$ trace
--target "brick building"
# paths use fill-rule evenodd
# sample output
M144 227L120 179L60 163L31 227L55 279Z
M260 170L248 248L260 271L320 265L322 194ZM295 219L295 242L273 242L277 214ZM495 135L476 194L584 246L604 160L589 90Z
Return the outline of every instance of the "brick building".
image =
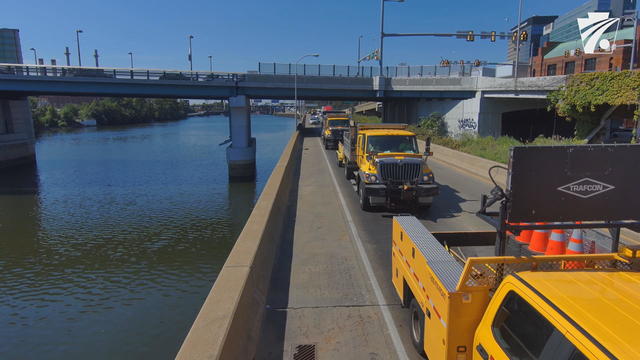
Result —
M537 55L533 57L532 63L531 76L542 76L565 75L587 72L618 71L630 69L631 54L634 35L638 40L640 37L640 32L632 27L627 27L618 31L613 52L590 54L584 54L582 41L579 39L559 43L555 42L547 42L539 49ZM605 33L603 37L613 42L615 36L615 32ZM633 68L638 69L638 49L636 49L636 60Z

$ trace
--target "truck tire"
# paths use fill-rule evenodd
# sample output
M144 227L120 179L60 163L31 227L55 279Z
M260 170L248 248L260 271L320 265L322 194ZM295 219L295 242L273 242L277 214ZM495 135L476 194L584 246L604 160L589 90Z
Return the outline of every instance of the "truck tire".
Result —
M361 181L358 185L358 189L359 199L360 206L363 211L367 211L371 210L371 207L367 191L365 186L364 186Z
M353 178L353 174L352 169L347 162L344 166L345 172L345 177L347 180L351 180Z
M415 298L412 298L409 308L410 308L410 322L409 326L412 343L417 352L422 356L426 356L424 348L424 344L425 316L422 310L417 302Z

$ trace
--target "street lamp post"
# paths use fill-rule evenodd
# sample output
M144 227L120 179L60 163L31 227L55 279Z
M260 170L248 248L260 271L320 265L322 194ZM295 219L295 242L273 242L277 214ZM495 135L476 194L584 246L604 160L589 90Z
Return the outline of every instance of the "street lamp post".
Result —
M37 65L38 65L37 57L37 53L35 48L31 47L33 48L28 49L34 52L34 64Z
M209 55L208 58L209 58L210 72L213 72L213 59L212 55Z
M379 60L379 75L382 76L383 74L383 47L385 34L384 31L384 4L386 1L397 2L403 2L406 0L381 0L381 7L380 30L380 37Z
M133 54L133 52L128 52L128 54L130 57L130 66L133 70L134 67Z
M295 125L297 128L298 124L298 106L297 85L297 81L298 65L300 61L307 57L319 57L319 54L306 54L308 55L304 55L297 60L295 64L294 81L294 101L295 121Z
M519 73L519 66L520 60L519 62L520 50L520 36L521 32L522 14L523 0L519 0L518 16L518 20L516 34L516 51L514 65L514 88L517 88L517 84Z
M83 30L79 29L77 29L76 32L77 47L78 53L78 63L80 68L82 66L81 59L80 46L79 33L83 33Z
M189 51L188 58L190 65L190 71L193 71L193 66L192 47L192 40L194 37L193 35L189 35L188 40L189 38Z
M358 73L358 77L360 75L361 51L361 40L363 37L361 34L358 38L357 58Z

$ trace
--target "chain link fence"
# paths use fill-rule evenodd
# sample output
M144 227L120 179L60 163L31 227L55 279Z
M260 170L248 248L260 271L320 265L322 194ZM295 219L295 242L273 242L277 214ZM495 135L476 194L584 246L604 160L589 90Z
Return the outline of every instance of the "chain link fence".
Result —
M258 73L268 75L289 75L318 76L347 77L374 77L380 75L380 68L376 66L327 65L317 64L300 64L274 63L264 63L260 62L258 65ZM489 65L475 66L472 64L452 64L447 66L435 65L401 66L385 66L382 70L382 75L386 77L410 78L413 77L462 77L479 76L484 75L483 69L491 69L495 72L495 65Z

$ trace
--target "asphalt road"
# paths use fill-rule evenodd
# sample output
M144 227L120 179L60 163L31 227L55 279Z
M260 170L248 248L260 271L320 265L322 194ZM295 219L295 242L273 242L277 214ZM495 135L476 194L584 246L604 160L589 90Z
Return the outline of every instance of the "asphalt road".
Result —
M409 333L409 310L400 308L398 298L390 280L391 258L391 236L392 216L399 214L385 209L369 212L361 211L358 196L350 182L344 178L344 169L337 166L335 150L322 150L329 165L329 170L336 181L338 187L364 249L384 298L384 303L389 305L389 310L403 345L410 358L419 358L413 349ZM479 208L480 196L489 192L492 186L485 181L432 160L430 164L440 188L440 192L430 209L413 214L431 231L458 231L491 230L493 229L474 214ZM466 251L465 256L492 255L492 248L473 248Z

